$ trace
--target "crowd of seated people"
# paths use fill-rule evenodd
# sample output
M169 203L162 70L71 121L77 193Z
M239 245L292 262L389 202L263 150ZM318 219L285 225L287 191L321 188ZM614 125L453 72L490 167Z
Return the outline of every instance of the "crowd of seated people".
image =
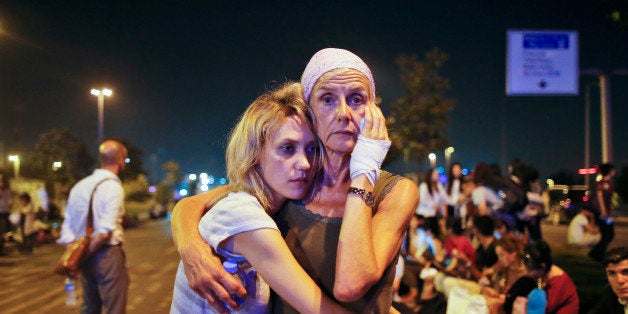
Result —
M579 313L580 302L575 285L567 272L554 263L549 245L543 240L539 225L544 211L537 171L517 160L511 164L509 177L502 177L496 168L481 162L468 176L456 177L458 190L452 198L451 185L444 189L434 178L432 170L424 183L424 193L430 193L429 204L420 205L410 224L399 259L393 307L401 313L456 313L463 310L465 314L478 313ZM513 206L502 193L512 193L513 184L520 188L519 193L527 194L526 201L516 213L507 206ZM423 216L429 210L430 217ZM438 199L444 203L435 203Z

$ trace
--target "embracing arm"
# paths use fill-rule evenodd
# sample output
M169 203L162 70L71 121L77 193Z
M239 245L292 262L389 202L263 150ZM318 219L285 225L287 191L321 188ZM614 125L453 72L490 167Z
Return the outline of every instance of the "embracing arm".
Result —
M409 221L418 204L419 199L417 186L411 180L403 179L394 186L378 207L376 213L372 216L372 210L360 198L351 196L347 198L345 211L339 239L334 288L334 295L338 300L347 302L356 300L363 296L372 286L380 280L385 269L396 257ZM369 182L362 175L352 180L352 185L357 187L370 186Z
M237 308L237 303L231 299L230 293L243 297L247 294L243 286L228 273L224 269L220 260L211 248L201 237L198 231L198 224L205 210L206 204L226 191L226 187L219 187L208 192L183 199L178 202L172 211L171 225L174 243L180 255L190 287L217 309L223 312L227 311L216 299L227 302L233 308Z
M275 292L301 313L350 313L324 294L317 285L296 261L278 230L270 229L258 229L237 234L233 236L235 252L244 255L259 274Z

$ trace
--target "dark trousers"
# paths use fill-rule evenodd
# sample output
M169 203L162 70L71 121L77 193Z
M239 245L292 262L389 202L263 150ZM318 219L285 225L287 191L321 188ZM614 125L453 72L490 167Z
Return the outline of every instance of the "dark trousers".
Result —
M105 246L92 256L83 264L81 281L83 289L83 302L81 306L81 313L101 313L101 308L104 307L106 313L126 313L126 308L129 282L129 278L125 263L125 254L120 245L116 246Z
M517 229L520 233L525 234L525 230L527 229L529 235L529 239L534 242L538 242L542 240L541 221L541 216L537 216L527 221L517 219Z
M4 250L4 245L5 239L4 235L11 230L10 226L9 217L9 213L0 213L0 255L2 255L5 253Z
M601 261L603 260L606 251L608 246L613 239L615 235L614 226L612 222L605 219L598 218L596 221L600 231L601 237L600 241L593 247L589 253L589 255L596 260Z
M37 235L37 234L38 233L34 232L28 235L23 235L23 241L20 250L24 253L32 253L33 249L34 242Z

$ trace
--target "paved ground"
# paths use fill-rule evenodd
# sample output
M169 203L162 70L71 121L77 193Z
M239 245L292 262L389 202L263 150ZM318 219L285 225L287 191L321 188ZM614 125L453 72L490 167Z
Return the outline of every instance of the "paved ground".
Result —
M138 227L126 230L127 241L125 248L131 281L127 313L168 313L171 299L173 281L178 263L178 257L171 240L170 224L167 220L150 221L145 219ZM49 244L36 246L33 255L21 255L14 249L8 257L0 257L0 313L78 313L78 307L67 307L65 303L64 278L52 273L52 267L64 249L59 245ZM545 222L542 227L544 235L553 248L566 247L567 225L555 226ZM610 246L628 245L628 219L624 218L617 222L615 241ZM81 292L78 284L79 305Z
M127 313L168 313L171 300L172 288L178 264L178 256L172 242L169 221L164 220L154 221L146 221L141 223L138 227L126 230L127 243L125 249L130 277L129 299ZM33 255L21 255L14 249L8 257L0 257L0 313L78 313L79 306L68 308L65 304L64 277L52 273L53 265L64 249L60 246L53 244L35 246ZM79 282L77 288L80 303L81 290Z

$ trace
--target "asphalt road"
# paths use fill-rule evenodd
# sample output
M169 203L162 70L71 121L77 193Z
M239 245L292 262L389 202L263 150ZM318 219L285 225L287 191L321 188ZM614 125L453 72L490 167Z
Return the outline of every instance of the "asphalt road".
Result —
M174 278L179 259L172 243L169 220L144 220L139 226L126 230L126 241L124 248L127 255L127 266L129 270L131 282L129 292L128 313L168 313L170 305ZM0 257L0 313L77 313L79 308L65 306L64 278L52 273L53 265L62 252L64 247L53 244L36 245L33 255L20 255L14 248L8 257ZM554 249L560 246L567 247L566 240L567 225L555 226L545 222L542 227L544 237ZM616 223L616 236L610 247L628 244L628 218ZM77 289L80 305L81 287L77 283Z
M169 313L174 279L179 259L172 241L169 221L165 220L152 221L146 220L137 227L125 231L126 237L125 250L130 278L129 297L127 307L127 313ZM79 306L69 307L65 305L64 277L52 273L53 266L63 251L63 247L54 243L35 246L33 255L20 255L15 248L8 257L0 257L0 313L79 313ZM81 301L81 284L77 282L78 305Z

